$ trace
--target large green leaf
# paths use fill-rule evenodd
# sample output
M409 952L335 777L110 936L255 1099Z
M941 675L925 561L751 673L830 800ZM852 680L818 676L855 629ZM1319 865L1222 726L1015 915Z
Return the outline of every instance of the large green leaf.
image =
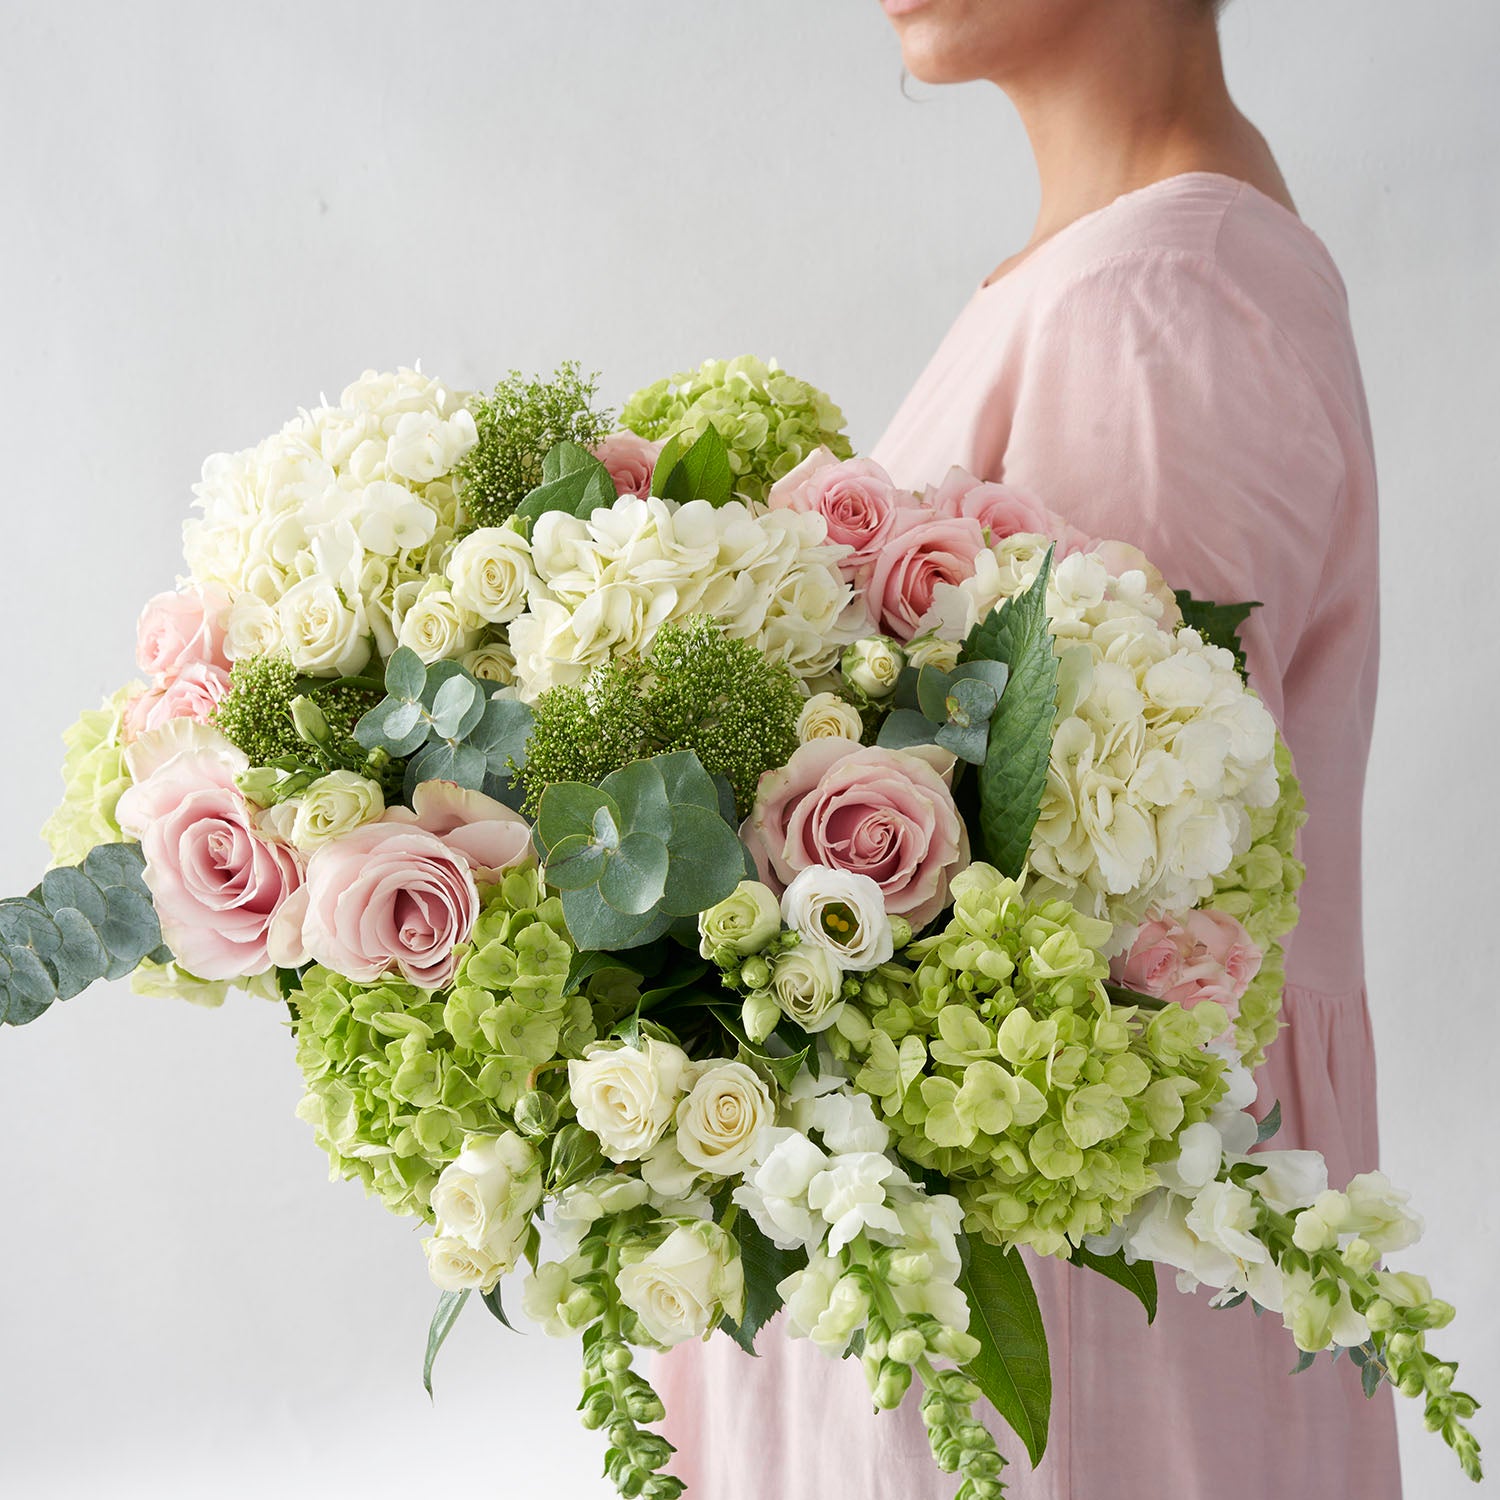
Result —
M972 1309L969 1333L981 1342L980 1354L963 1369L1025 1444L1033 1465L1039 1462L1047 1443L1052 1387L1046 1336L1035 1292L1019 1252L1003 1251L980 1240L970 1238L968 1263L959 1283Z
M1140 1301L1145 1310L1148 1324L1154 1321L1158 1303L1158 1285L1154 1262L1143 1260L1130 1264L1126 1262L1123 1250L1109 1256L1100 1256L1081 1247L1075 1250L1071 1258L1072 1263L1099 1273L1131 1293Z
M749 1214L741 1213L732 1231L739 1244L745 1284L745 1304L743 1318L737 1322L726 1318L721 1327L746 1352L754 1356L756 1336L782 1306L778 1283L807 1264L807 1253L800 1249L782 1250L764 1235Z
M1048 632L1046 589L1053 554L1050 549L1034 582L1027 592L1007 601L972 630L962 652L966 660L989 660L1006 664L1009 678L989 723L988 749L978 776L980 799L980 829L988 859L1010 877L1018 877L1023 869L1045 787L1056 703L1057 661Z
M1242 674L1248 670L1239 632L1253 609L1261 607L1259 601L1223 604L1195 599L1187 590L1175 590L1175 597L1183 616L1183 625L1195 629L1209 643L1231 651Z
M468 1289L458 1291L442 1291L429 1328L423 1371L423 1384L430 1398L433 1394L432 1373L436 1357L471 1294Z
M97 846L79 865L50 871L28 896L0 901L0 1024L21 1025L37 1018L55 1001L77 995L100 979L118 979L130 973L146 958L169 958L162 946L160 926L142 875L144 861L138 844Z
M518 505L515 515L534 520L554 509L587 516L597 506L612 504L616 498L614 486L604 465L583 447L569 442L556 444L544 459L542 484L533 489Z
M733 497L734 478L724 441L711 422L696 441L684 451L669 445L659 457L653 477L652 493L683 503L697 499L707 500L713 506L722 506Z

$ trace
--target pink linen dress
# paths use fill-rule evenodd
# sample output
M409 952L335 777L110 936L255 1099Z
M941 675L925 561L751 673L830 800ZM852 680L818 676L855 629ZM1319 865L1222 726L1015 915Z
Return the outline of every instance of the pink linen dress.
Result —
M1246 632L1251 678L1284 729L1308 800L1301 924L1290 947L1283 1031L1261 1073L1260 1111L1279 1098L1284 1124L1277 1144L1321 1149L1336 1185L1377 1162L1374 1062L1363 984L1360 894L1361 797L1375 697L1378 629L1376 487L1367 416L1342 283L1324 247L1295 215L1249 186L1215 174L1188 174L1136 191L1068 227L969 301L873 455L906 487L939 481L952 463L1030 491L1087 533L1139 544L1177 586L1214 601L1262 600ZM1049 1449L1034 1473L1019 1442L992 1416L1016 1500L1390 1500L1401 1493L1390 1388L1368 1402L1347 1359L1290 1376L1297 1354L1278 1317L1209 1308L1207 1291L1184 1297L1162 1271L1160 1314L1151 1329L1131 1296L1100 1278L1053 1261L1031 1260L1052 1352L1054 1395ZM897 1413L873 1414L858 1361L836 1362L770 1327L752 1361L723 1336L675 1351L658 1369L680 1473L699 1500L939 1500L956 1487L932 1466L914 1398Z

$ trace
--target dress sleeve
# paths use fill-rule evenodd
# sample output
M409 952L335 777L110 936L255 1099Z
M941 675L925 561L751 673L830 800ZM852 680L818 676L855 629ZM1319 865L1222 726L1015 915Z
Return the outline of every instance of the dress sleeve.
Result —
M1333 426L1300 357L1282 333L1211 260L1199 255L1157 250L1114 257L1079 274L1036 310L996 399L1010 420L992 424L998 452L978 455L986 471L1032 493L1087 533L1131 542L1145 550L1173 586L1217 602L1260 601L1243 633L1253 683L1280 722L1285 675L1314 604L1343 489L1344 459Z

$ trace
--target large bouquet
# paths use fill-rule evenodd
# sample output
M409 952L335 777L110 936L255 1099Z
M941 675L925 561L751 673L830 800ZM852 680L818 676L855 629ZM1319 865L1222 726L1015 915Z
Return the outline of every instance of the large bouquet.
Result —
M1032 498L955 470L919 496L850 452L828 398L773 366L738 359L663 381L632 397L618 432L576 369L467 396L413 371L367 376L249 451L208 460L186 537L187 576L141 615L136 682L70 731L66 799L46 828L58 863L29 896L0 903L0 1018L20 1024L103 976L215 1004L234 986L285 1005L307 1087L301 1110L339 1175L429 1225L428 1268L441 1293L426 1364L473 1293L502 1320L501 1280L525 1265L520 1305L551 1334L582 1336L585 1425L608 1433L607 1471L624 1495L676 1496L658 1400L631 1355L724 1331L747 1349L780 1310L787 1333L863 1363L874 1403L891 1409L916 1385L935 1460L974 1498L1000 1495L1004 1459L972 1408L987 1396L1035 1461L1047 1440L1046 1344L1019 1246L1113 1278L1155 1312L1157 1263L1227 1307L1246 1300L1282 1318L1305 1363L1329 1349L1411 1397L1477 1478L1471 1400L1425 1342L1453 1313L1417 1274L1382 1267L1420 1233L1405 1194L1375 1172L1334 1188L1317 1152L1261 1149L1276 1121L1251 1117L1252 1071L1277 1031L1282 940L1296 921L1300 792L1272 718L1247 685L1234 631L1248 609L1176 594L1138 550L1082 536Z

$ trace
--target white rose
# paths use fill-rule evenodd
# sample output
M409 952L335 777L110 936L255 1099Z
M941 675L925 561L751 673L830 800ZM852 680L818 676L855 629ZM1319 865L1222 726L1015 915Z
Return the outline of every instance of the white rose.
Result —
M516 676L516 661L514 653L507 642L495 641L478 646L460 658L461 664L474 676L484 681L507 687L514 684Z
M410 647L427 666L444 659L460 656L470 649L478 629L478 621L458 605L451 592L434 579L423 582L410 582L399 585L395 592L393 611L397 644Z
M429 1274L434 1284L443 1290L458 1291L475 1289L486 1292L494 1288L506 1268L490 1256L484 1248L476 1248L456 1235L440 1234L424 1239L423 1245L427 1255Z
M797 718L796 729L800 743L805 743L818 738L841 738L858 741L863 733L863 722L857 708L833 692L819 692L808 699Z
M260 820L276 836L305 854L381 816L385 807L383 794L378 784L353 771L336 770L318 779L301 795L274 806Z
M676 1110L676 1146L683 1159L696 1168L721 1178L739 1174L754 1159L758 1135L774 1118L774 1106L765 1084L747 1065L731 1061L704 1072Z
M776 957L769 989L772 998L784 1014L809 1033L816 1033L827 1029L834 1024L842 1007L843 973L827 948L805 943Z
M841 970L867 971L891 960L895 946L880 887L870 876L811 865L798 873L782 896L782 915L787 925L801 936L804 947L825 950ZM807 1026L809 1030L824 1028Z
M369 661L371 648L362 600L351 607L329 579L315 574L290 587L277 604L277 616L283 642L297 671L319 676L348 676L357 674Z
M686 1054L675 1045L647 1038L642 1049L593 1045L582 1060L571 1060L568 1065L570 1095L580 1124L599 1139L606 1155L617 1162L641 1159L661 1139L672 1119L681 1091L681 1080L689 1062Z
M541 1161L535 1149L515 1132L507 1132L496 1138L472 1138L458 1157L444 1169L432 1194L431 1205L442 1232L466 1242L504 1270L511 1269L523 1248L532 1217L542 1198Z
M233 602L229 615L225 647L226 656L232 661L273 653L279 650L282 644L281 629L275 608L255 595L241 594Z
M388 444L387 465L392 472L416 483L428 483L451 471L477 441L477 431L472 415L462 408L446 421L431 411L407 411L400 416Z
M872 699L883 699L893 693L908 659L906 653L898 643L884 636L876 636L857 641L846 649L841 660L845 680Z
M711 959L716 951L727 948L734 955L743 957L760 951L781 929L780 909L775 894L759 881L744 880L722 901L699 915L700 956Z
M702 1223L675 1228L661 1245L619 1271L616 1282L621 1302L635 1313L648 1336L664 1347L705 1336L725 1313L736 1320L743 1315L744 1297L743 1271L734 1240L714 1223Z
M529 543L520 532L508 527L485 527L470 533L455 548L447 560L446 571L455 604L491 624L508 623L525 610L529 591L537 587L537 579L531 563Z

